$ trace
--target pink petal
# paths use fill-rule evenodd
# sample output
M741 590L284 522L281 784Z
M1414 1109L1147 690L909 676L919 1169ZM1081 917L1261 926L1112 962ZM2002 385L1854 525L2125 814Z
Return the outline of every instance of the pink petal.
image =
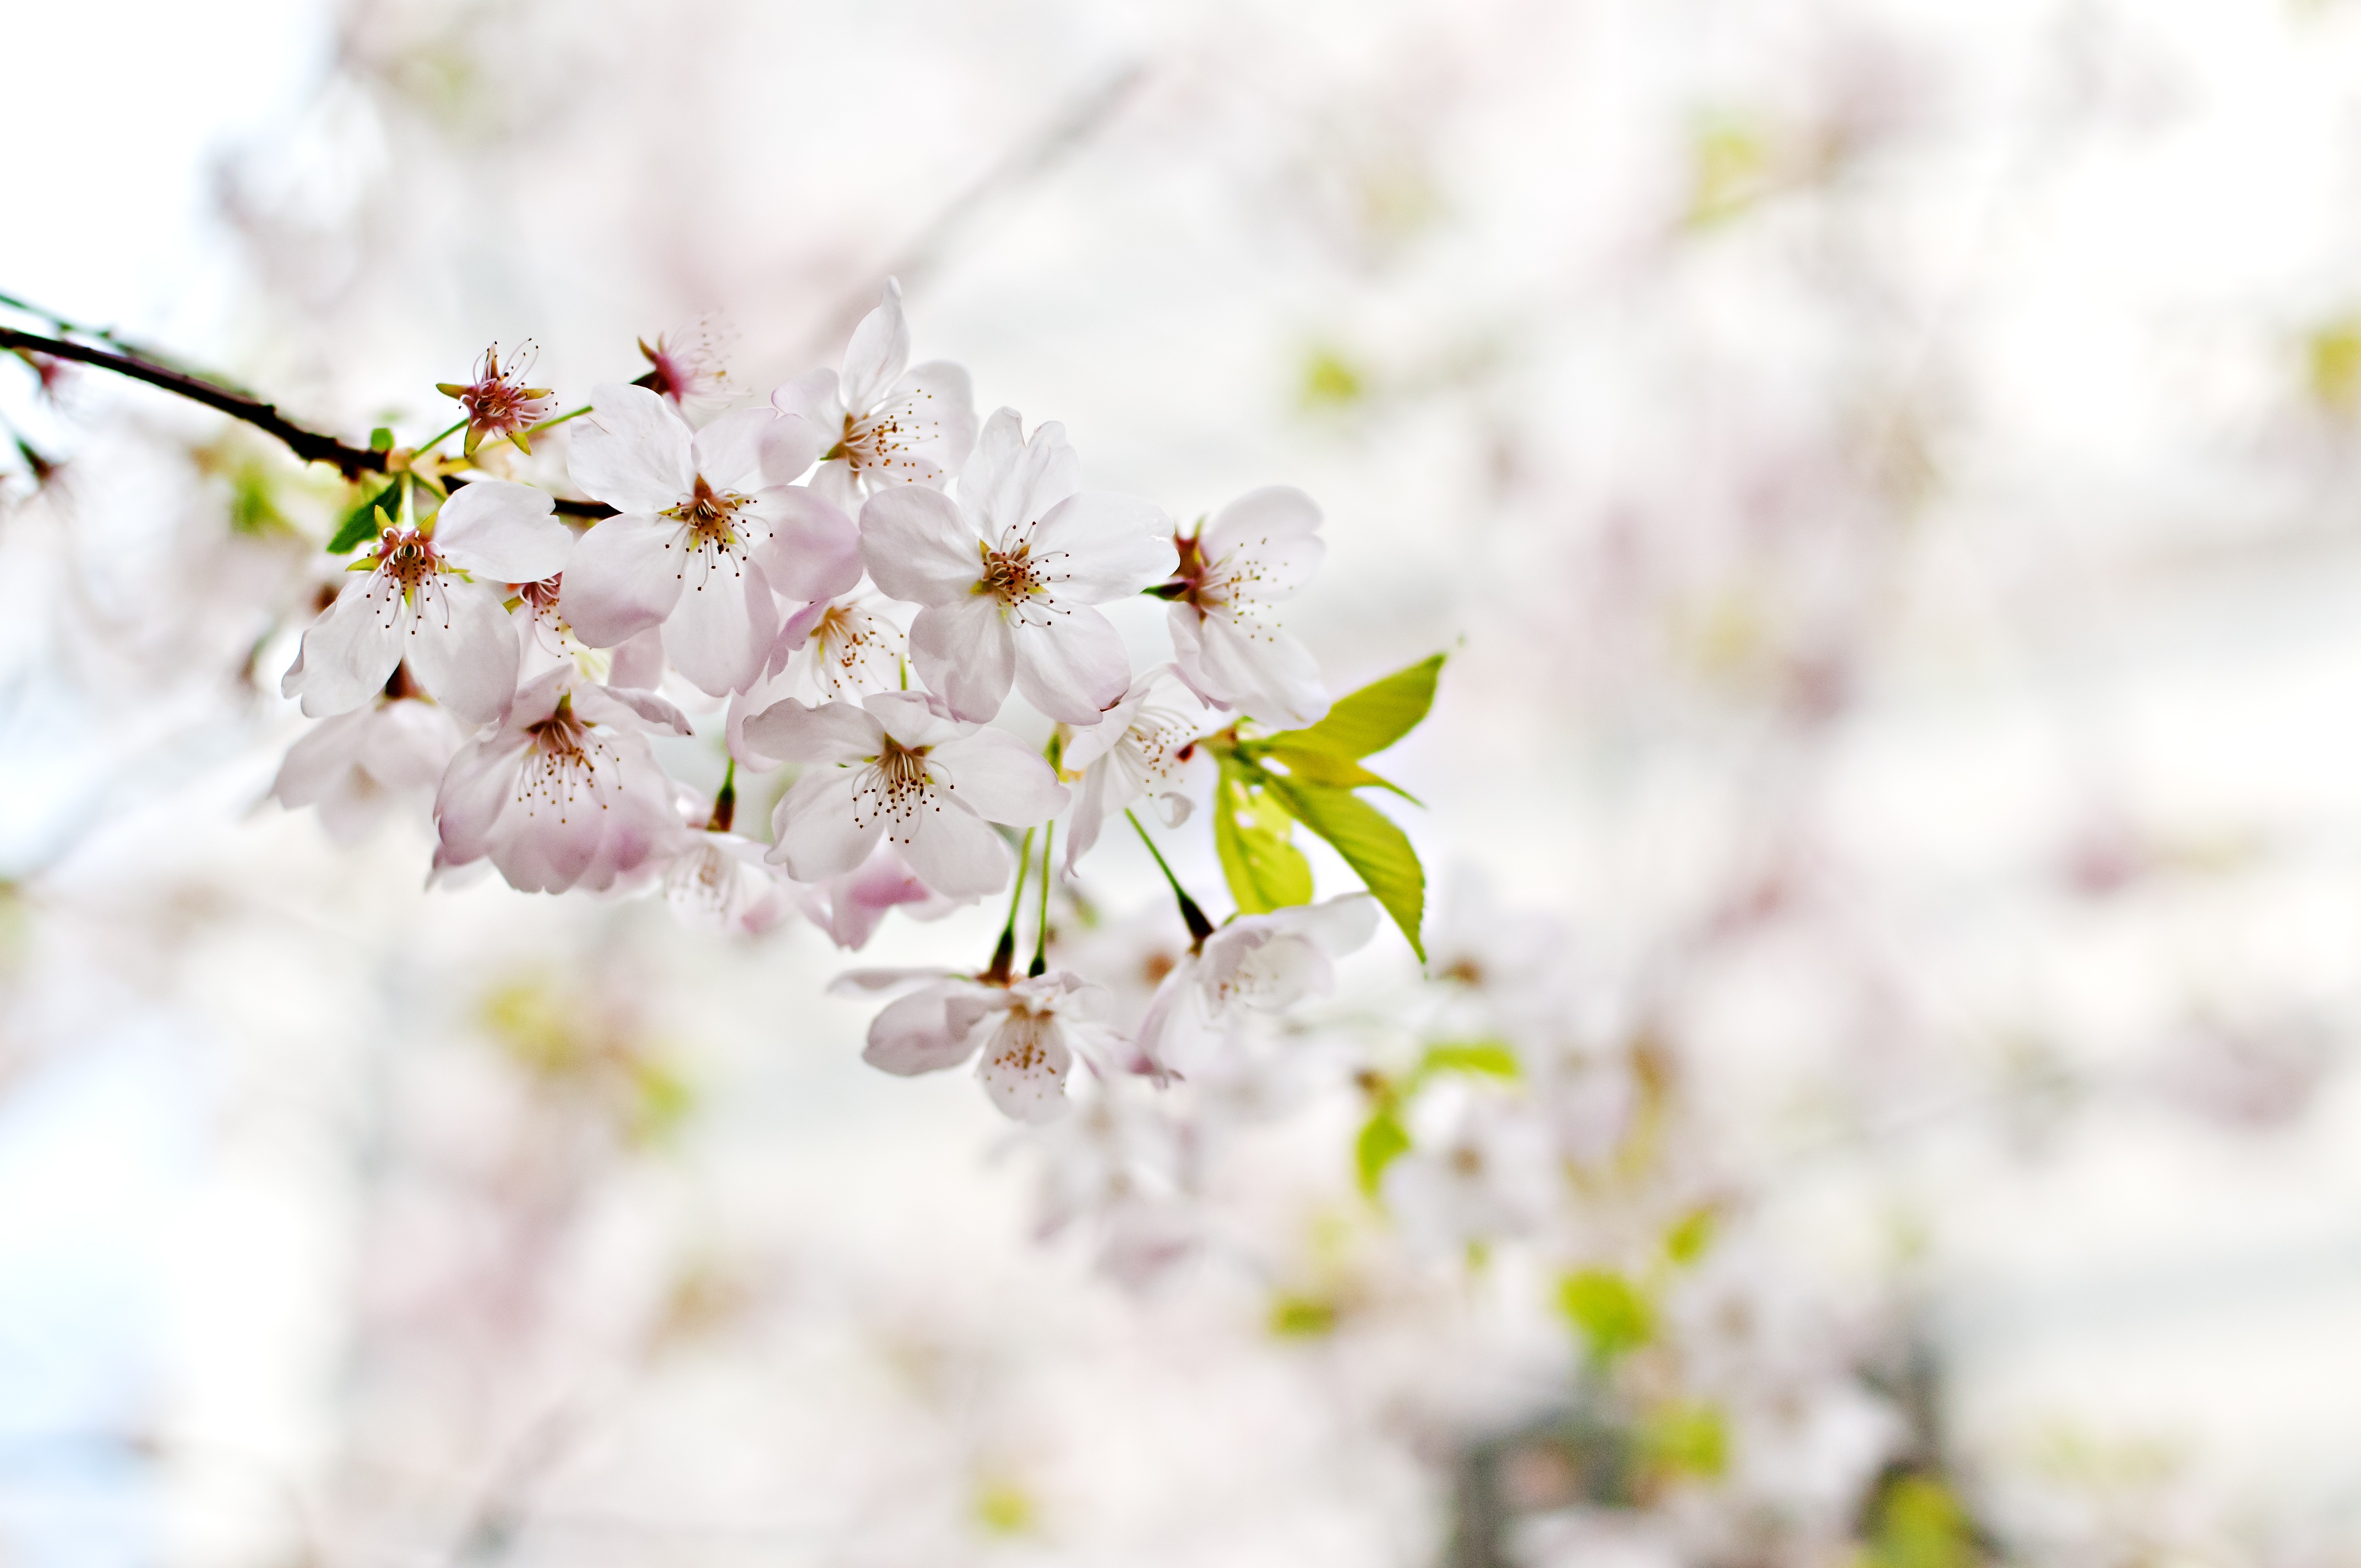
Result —
M857 769L831 769L811 773L796 782L781 800L774 817L774 844L767 858L785 867L789 875L801 882L818 882L848 872L863 861L883 834L883 821L878 816L860 814L855 794L860 779Z
M1058 502L1041 519L1031 538L1033 559L1054 576L1059 599L1098 604L1133 595L1170 576L1178 565L1170 518L1151 501L1110 492L1081 492Z
M996 716L1016 675L1016 634L1002 615L996 600L988 595L973 594L920 610L912 624L909 640L911 661L928 687L942 696L952 713L972 722L988 722ZM935 492L907 488L887 494L931 495Z
M559 613L579 638L590 647L611 647L664 621L682 595L685 581L681 524L650 516L627 514L600 521L579 540L560 587Z
M1029 703L1049 717L1074 725L1096 725L1104 710L1120 701L1130 683L1131 673L1122 639L1105 617L1086 606L1073 606L1049 626L1027 626L1015 630L1016 683Z
M909 334L904 316L898 282L889 278L884 287L880 305L864 316L853 332L845 355L841 392L847 409L858 412L871 409L903 370L909 353Z
M777 604L761 567L727 557L692 557L688 560L686 586L664 626L664 650L680 674L708 696L722 696L755 682L777 630Z
M664 398L645 387L606 383L592 389L592 413L573 436L566 459L573 481L588 494L627 513L654 513L679 503L693 489L692 435L688 426Z
M462 570L499 583L538 583L564 570L577 536L553 515L553 499L547 493L530 486L497 479L478 479L456 489L435 516L433 543L439 554Z
M773 529L770 543L757 555L773 586L786 598L809 601L829 599L850 591L859 581L863 568L860 530L846 513L808 488L783 487L763 491L762 499Z
M985 818L1014 827L1029 827L1045 820L1065 807L1070 795L1046 760L1005 730L981 729L964 739L937 747L932 754L950 773L957 797Z
M742 726L745 741L757 754L778 762L834 766L855 762L878 754L883 749L884 729L877 718L857 705L837 701L812 707L790 697L748 718Z
M381 570L357 576L303 634L297 661L281 682L282 696L300 697L303 713L314 718L349 711L376 697L401 661L406 641L402 630L411 615L394 579Z
M441 575L443 580L421 585L408 635L407 658L424 689L466 723L476 725L497 722L505 716L517 689L521 649L513 628L493 589Z
M971 595L982 574L977 534L961 515L960 505L939 491L914 485L882 489L863 506L860 524L862 555L880 590L892 598L923 605L947 604Z
M919 811L909 822L906 838L895 846L914 872L936 891L952 898L977 897L1005 888L1014 864L1007 847L996 831L955 795L939 801L939 809Z

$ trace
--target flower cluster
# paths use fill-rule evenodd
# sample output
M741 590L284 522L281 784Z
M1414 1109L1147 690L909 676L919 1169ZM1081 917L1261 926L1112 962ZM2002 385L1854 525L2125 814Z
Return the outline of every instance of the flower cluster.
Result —
M351 555L346 586L305 632L281 689L321 724L290 752L275 793L350 835L384 802L432 791L437 881L495 872L520 891L663 894L686 918L721 931L761 932L799 911L841 948L860 948L894 908L920 919L1015 888L998 948L978 970L856 971L853 990L900 990L873 1025L866 1059L900 1075L973 1062L995 1105L1025 1122L1061 1113L1077 1061L1103 1078L1218 1076L1246 1020L1331 990L1333 959L1370 940L1382 907L1417 947L1424 880L1405 836L1356 792L1393 787L1361 763L1424 717L1439 658L1335 701L1280 611L1321 565L1320 510L1298 489L1265 487L1183 528L1152 499L1090 488L1062 427L1003 408L979 422L965 370L942 361L913 365L899 288L890 281L842 358L738 408L703 334L693 355L660 340L639 380L598 385L569 413L495 347L467 383L442 386L466 417L418 448L391 448L329 548ZM1190 946L1135 1027L1116 1028L1105 986L1051 962L1051 906L1115 816L1128 817L1167 875ZM1218 928L1172 874L1135 808L1146 803L1167 828L1207 824L1237 912ZM491 452L579 420L564 434L567 497L489 471ZM1317 904L1295 825L1330 842L1370 891ZM1170 658L1137 668L1114 606L1161 599ZM735 823L739 779L790 768L763 836ZM663 764L673 758L710 757L723 772L718 793L691 790ZM1019 913L1037 864L1038 937L1028 971L1016 970Z

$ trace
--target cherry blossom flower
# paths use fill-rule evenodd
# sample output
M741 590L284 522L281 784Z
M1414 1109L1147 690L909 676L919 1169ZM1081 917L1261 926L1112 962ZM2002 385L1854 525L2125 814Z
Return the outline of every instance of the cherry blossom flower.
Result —
M1196 756L1191 747L1201 728L1187 711L1152 702L1159 686L1171 685L1170 665L1143 674L1098 725L1077 730L1066 745L1061 763L1069 776L1079 776L1067 839L1066 868L1071 872L1079 858L1095 844L1105 820L1144 796L1153 802L1167 827L1179 827L1191 812L1193 803L1184 790L1183 773Z
M862 551L873 578L884 594L923 606L910 629L911 655L920 677L963 719L993 718L1013 685L1041 712L1070 724L1091 725L1122 696L1130 681L1127 655L1114 625L1090 606L1136 595L1170 568L1170 545L1157 534L1165 520L1154 504L1136 498L1078 489L1079 463L1057 422L1043 423L1027 442L1016 411L1005 408L993 414L961 475L958 499L914 484L872 496L862 512Z
M423 807L431 799L437 781L463 740L459 729L445 708L412 695L391 696L320 722L290 748L269 793L289 809L314 806L330 837L343 844L357 841L377 825L390 808L412 798ZM390 686L406 687L405 673L398 668Z
M726 402L734 393L724 364L730 334L718 317L708 315L683 330L660 334L653 347L642 338L637 345L652 369L633 382L665 399L684 413Z
M1048 763L1010 735L955 718L925 693L872 695L860 705L838 701L814 707L788 698L747 719L743 737L751 749L766 757L809 766L777 805L772 858L799 882L817 883L859 867L881 839L888 839L927 884L950 898L980 896L1004 887L1013 868L1009 850L991 823L1031 827L1064 808L1069 795Z
M1224 507L1193 536L1178 536L1179 571L1159 592L1173 601L1168 617L1180 674L1198 695L1217 707L1235 707L1264 722L1292 727L1314 723L1325 715L1331 703L1311 652L1281 626L1272 607L1301 591L1324 555L1320 510L1309 496L1290 487L1273 486L1250 492Z
M906 370L910 343L898 281L888 279L881 303L859 323L848 345L841 372L818 369L774 391L773 407L810 420L828 444L811 487L849 512L856 510L862 498L892 484L913 483L941 488L968 455L976 437L976 420L968 374L955 364L936 360Z
M763 859L765 846L726 830L684 829L679 848L664 872L662 884L664 899L685 924L718 934L757 935L778 927L793 908L786 887Z
M1380 1190L1386 1204L1414 1247L1435 1255L1453 1253L1471 1244L1527 1233L1550 1212L1559 1176L1547 1128L1527 1105L1493 1092L1469 1091L1448 1107L1434 1135L1421 1137L1412 1150L1387 1167Z
M807 916L841 949L857 950L865 945L890 910L901 907L908 917L923 921L939 919L965 902L948 898L928 887L888 844L881 843L858 868L817 885L791 884L796 900Z
M644 739L650 733L688 734L688 722L672 705L652 693L599 685L567 663L547 672L520 689L503 724L459 751L445 775L434 805L441 841L435 859L437 871L489 858L511 884L523 891L606 890L677 849L684 830L666 779Z
M577 540L553 515L550 496L522 484L487 479L468 484L450 496L428 529L389 528L379 541L372 564L304 633L297 659L282 681L282 695L300 697L305 715L318 717L347 712L373 700L405 660L423 688L467 724L500 719L518 684L519 647L495 586L555 576L566 564Z
M552 390L523 385L534 356L533 345L528 341L502 366L497 342L487 348L478 361L472 380L465 384L440 383L437 389L459 402L467 421L463 450L472 456L484 442L509 438L522 450L530 453L529 433L532 427L551 415L557 407Z
M849 519L808 490L787 485L815 456L818 439L807 422L760 409L729 413L694 433L676 411L646 389L609 384L594 389L589 426L575 437L568 460L573 477L589 494L620 509L584 535L565 576L558 608L577 636L591 647L610 647L653 627L662 627L664 652L686 680L711 696L731 693L757 678L779 628L775 592L799 599L825 598L851 588L860 573L856 534Z
M873 1022L862 1059L883 1070L903 1077L945 1070L977 1057L979 1078L995 1106L1014 1120L1040 1124L1056 1119L1067 1110L1064 1084L1077 1057L1106 1069L1126 1053L1126 1043L1103 1024L1107 999L1103 989L1062 970L1001 985L950 975L938 977L887 1005ZM907 976L906 971L859 971L838 983L869 990Z
M807 603L785 620L756 682L730 696L724 729L731 756L747 757L742 729L745 718L789 696L810 696L821 700L859 700L866 695L900 689L906 685L906 639L902 628L873 603L852 595Z
M1159 1076L1185 1076L1210 1060L1215 1047L1237 1029L1248 1011L1274 1014L1334 989L1333 959L1364 946L1375 934L1379 908L1367 894L1356 894L1232 920L1206 939L1200 952L1184 959L1164 980L1140 1029L1138 1045Z

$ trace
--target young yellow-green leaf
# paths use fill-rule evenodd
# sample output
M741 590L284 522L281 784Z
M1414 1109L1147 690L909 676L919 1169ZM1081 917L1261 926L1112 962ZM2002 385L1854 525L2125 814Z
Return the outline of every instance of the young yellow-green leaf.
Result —
M1311 726L1269 737L1267 745L1324 751L1346 758L1361 758L1384 750L1401 739L1425 717L1433 702L1437 678L1446 655L1439 654L1384 677L1336 701L1326 717Z
M1422 1079L1438 1072L1455 1071L1513 1080L1520 1076L1520 1066L1512 1050L1505 1043L1494 1040L1439 1043L1429 1047L1422 1059L1416 1075Z
M1666 1234L1664 1244L1666 1259L1676 1265L1685 1266L1694 1262L1702 1255L1712 1241L1716 1219L1715 1211L1708 1205L1693 1211L1677 1222Z
M1604 1365L1649 1343L1654 1335L1654 1310L1646 1297L1627 1278L1610 1270L1593 1268L1570 1273L1560 1281L1559 1302L1561 1310L1583 1335L1594 1361Z
M1969 1568L1978 1561L1973 1527L1952 1493L1938 1479L1907 1473L1894 1479L1872 1506L1873 1525L1865 1561L1876 1568Z
M1325 787L1344 789L1380 787L1418 804L1407 791L1365 767L1354 758L1334 751L1290 743L1257 745L1256 752L1284 764L1290 775Z
M1640 1429L1640 1449L1651 1467L1662 1473L1709 1480L1719 1477L1728 1468L1730 1442L1726 1420L1719 1407L1709 1403L1674 1403L1652 1411Z
M1308 862L1291 842L1292 822L1285 806L1257 782L1268 777L1225 762L1214 794L1214 841L1224 875L1240 913L1252 915L1311 902L1314 883Z
M1410 1151L1413 1144L1389 1104L1377 1109L1361 1131L1356 1142L1356 1160L1359 1184L1364 1194L1375 1198L1386 1168L1397 1158Z
M379 507L393 491L394 484L390 482L367 495L346 515L326 547L330 554L346 554L379 537L380 530L378 515Z
M1283 1292L1273 1300L1269 1319L1270 1332L1279 1338L1312 1338L1323 1336L1334 1331L1339 1314L1335 1303L1319 1298Z
M1424 889L1423 870L1406 836L1399 827L1351 792L1269 776L1267 790L1277 795L1294 817L1335 849L1392 917L1422 963L1425 958L1421 933Z

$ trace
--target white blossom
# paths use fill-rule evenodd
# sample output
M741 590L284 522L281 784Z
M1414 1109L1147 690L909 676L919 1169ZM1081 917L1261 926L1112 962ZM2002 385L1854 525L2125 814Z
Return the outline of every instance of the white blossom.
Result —
M1146 796L1169 828L1182 825L1193 807L1182 776L1196 755L1191 746L1202 729L1197 718L1181 708L1155 702L1159 687L1173 685L1169 664L1142 674L1099 724L1077 730L1068 741L1061 761L1068 776L1077 778L1066 846L1067 871L1096 843L1105 820Z
M807 418L820 433L824 445L820 466L810 481L814 489L850 513L864 497L891 485L911 483L940 488L966 459L976 438L976 420L968 373L958 365L936 360L906 369L911 345L897 281L889 278L880 304L858 323L846 350L841 372L818 369L775 390L771 402L779 411Z
M463 738L449 714L437 704L405 696L389 696L319 722L291 747L271 786L270 795L289 809L314 806L330 836L340 842L355 842L379 822L387 810L409 798L424 805Z
M1108 1001L1103 989L1060 970L1003 985L953 975L938 976L887 1005L873 1022L862 1059L884 1071L904 1077L944 1070L977 1058L977 1075L995 1106L1014 1120L1041 1124L1066 1112L1065 1082L1078 1057L1110 1071L1126 1053L1126 1043L1103 1024ZM908 978L895 971L862 971L839 981L840 990Z
M1122 696L1130 681L1127 654L1115 627L1091 606L1136 595L1169 570L1171 554L1159 509L1140 499L1079 489L1079 463L1056 422L1042 424L1027 443L1015 410L994 413L960 477L958 499L916 484L884 490L872 497L862 512L862 554L876 585L888 596L922 606L909 631L912 661L921 679L961 718L983 722L995 716L1013 685L1040 712L1070 724L1090 725Z
M1282 626L1275 607L1297 594L1314 574L1324 554L1320 511L1310 497L1293 488L1276 486L1252 491L1224 507L1196 535L1176 538L1180 564L1175 576L1161 591L1173 599L1168 618L1180 674L1200 696L1218 707L1235 707L1261 721L1289 727L1312 724L1325 715L1331 703L1311 652Z
M763 860L765 846L737 834L709 829L684 829L677 850L664 872L662 886L667 903L686 924L719 934L755 935L776 927L794 908L786 886Z
M1364 893L1234 919L1206 938L1200 952L1183 959L1163 981L1141 1026L1138 1044L1153 1071L1160 1075L1185 1077L1212 1059L1218 1046L1238 1029L1248 1012L1274 1014L1334 989L1333 959L1364 947L1376 932L1378 910L1376 899Z

